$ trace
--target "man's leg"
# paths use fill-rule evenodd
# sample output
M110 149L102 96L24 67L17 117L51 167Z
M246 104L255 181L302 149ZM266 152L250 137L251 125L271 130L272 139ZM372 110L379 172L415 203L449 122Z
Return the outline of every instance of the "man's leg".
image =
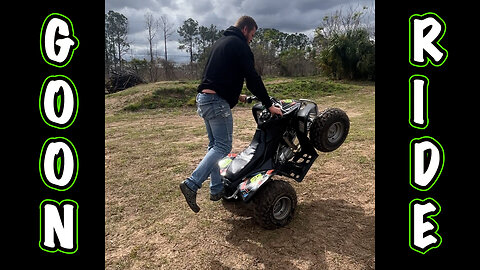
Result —
M233 120L230 108L227 102L219 97L215 97L216 102L209 100L203 106L201 95L199 100L198 96L197 101L199 108L199 114L204 118L209 140L209 150L190 177L185 180L180 186L187 202L194 212L198 212L199 208L196 202L196 192L201 187L203 182L207 179L210 174L211 178L211 194L220 193L223 189L223 184L219 173L218 162L231 151L233 130ZM211 99L211 97L202 97L206 99Z
M207 179L210 174L211 178L211 194L217 194L223 190L223 185L219 171L218 162L223 158L230 153L232 145L233 121L231 113L226 114L222 114L210 120L205 120L207 129L210 129L213 140L213 145L199 164L192 174L187 180L187 186L195 192L201 187L203 182Z
M220 124L219 127L215 128L217 123L212 124L212 129L215 139L214 145L212 149L218 148L221 151L222 157L215 162L212 169L210 176L210 191L212 200L216 200L220 199L213 195L221 196L223 192L224 187L218 164L219 161L229 154L232 148L233 126L233 119L230 111L227 117L223 117L220 121L225 122L225 124Z

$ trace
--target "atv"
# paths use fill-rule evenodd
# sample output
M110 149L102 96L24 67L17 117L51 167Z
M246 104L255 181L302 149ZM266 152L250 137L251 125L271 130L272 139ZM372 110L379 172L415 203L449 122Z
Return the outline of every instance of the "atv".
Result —
M296 190L285 180L275 180L275 176L283 176L301 182L318 156L316 149L321 152L330 152L338 148L345 140L348 134L350 125L349 119L345 112L337 108L329 108L319 113L316 102L305 99L295 100L291 99L279 100L271 98L273 104L281 109L283 116L272 115L261 103L255 104L252 108L253 117L258 125L250 145L239 154L231 154L219 161L220 173L223 179L225 191L224 201L242 201L246 203L253 202L253 214L256 222L266 229L275 229L287 225L293 218L297 202ZM247 102L251 103L256 97L252 96L247 98Z

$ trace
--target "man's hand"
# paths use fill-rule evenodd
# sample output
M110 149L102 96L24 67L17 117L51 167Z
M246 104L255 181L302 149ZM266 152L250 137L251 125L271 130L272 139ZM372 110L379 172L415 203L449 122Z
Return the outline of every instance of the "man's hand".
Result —
M271 114L274 115L276 114L277 115L283 116L283 114L280 108L277 107L273 105L272 106L268 108Z
M247 95L242 94L242 95L239 96L238 100L241 102L246 103L247 99Z

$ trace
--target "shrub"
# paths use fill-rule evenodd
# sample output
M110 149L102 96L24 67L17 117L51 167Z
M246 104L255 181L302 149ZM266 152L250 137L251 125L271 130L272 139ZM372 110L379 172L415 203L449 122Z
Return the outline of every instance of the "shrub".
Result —
M363 29L356 29L340 33L334 34L328 41L328 47L320 52L319 64L324 73L336 79L375 79L375 43L369 39L367 31Z

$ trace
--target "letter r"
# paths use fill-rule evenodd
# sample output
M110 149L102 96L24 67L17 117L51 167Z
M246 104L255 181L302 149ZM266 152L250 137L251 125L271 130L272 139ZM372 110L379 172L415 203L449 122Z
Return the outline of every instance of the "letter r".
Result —
M446 31L446 24L437 14L429 12L422 15L414 14L409 19L409 28L410 32L409 37L410 42L409 45L409 61L413 66L424 67L430 62L434 66L440 66L444 63L448 56L448 51L443 48L439 43Z

